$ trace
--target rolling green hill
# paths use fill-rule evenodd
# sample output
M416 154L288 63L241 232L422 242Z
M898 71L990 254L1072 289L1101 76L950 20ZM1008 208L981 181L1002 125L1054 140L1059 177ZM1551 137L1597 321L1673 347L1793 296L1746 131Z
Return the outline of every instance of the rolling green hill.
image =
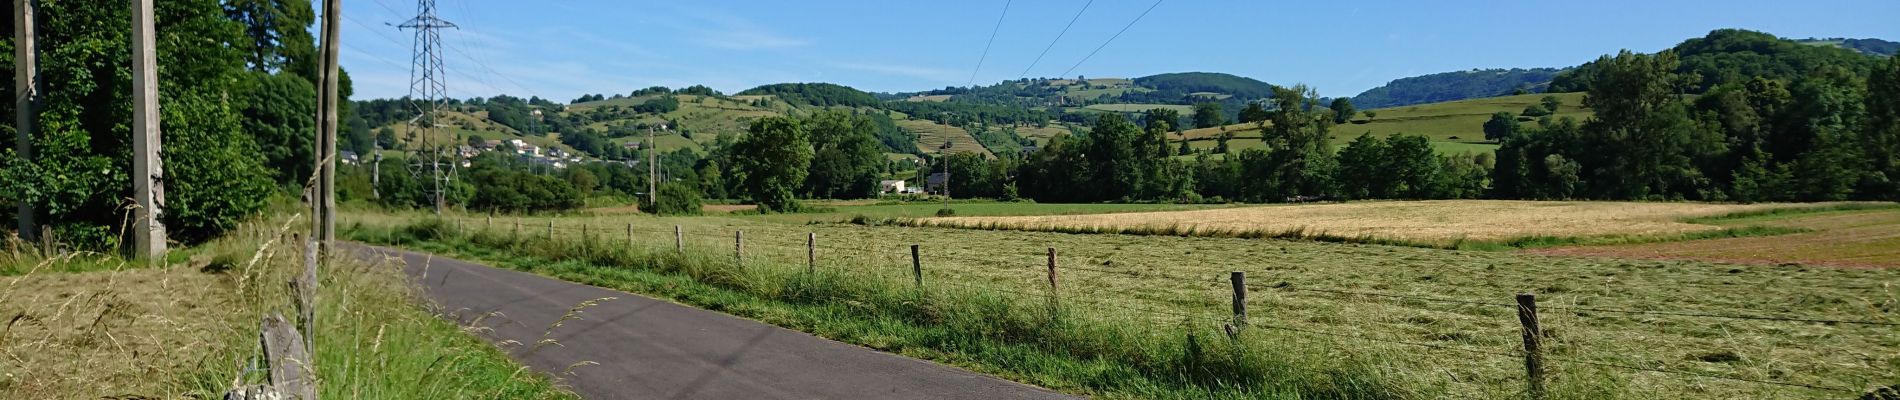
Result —
M1363 116L1347 124L1335 125L1331 132L1334 145L1339 147L1363 134L1382 136L1397 134L1422 135L1428 137L1441 154L1494 151L1498 145L1483 140L1482 126L1494 113L1502 111L1518 114L1526 107L1538 103L1545 94L1528 94L1374 109L1378 117L1367 121ZM1214 148L1222 132L1234 135L1228 144L1231 150L1261 147L1259 126L1250 123L1184 131L1182 136L1190 141L1190 146L1199 149ZM1550 95L1558 98L1562 103L1554 117L1570 117L1581 120L1590 116L1591 112L1581 106L1583 93L1559 93ZM1536 123L1520 119L1520 123L1531 124Z
M1514 69L1489 69L1447 72L1399 79L1361 93L1350 100L1357 106L1363 108L1381 108L1508 95L1517 90L1522 90L1533 93L1542 91L1560 70L1552 68Z

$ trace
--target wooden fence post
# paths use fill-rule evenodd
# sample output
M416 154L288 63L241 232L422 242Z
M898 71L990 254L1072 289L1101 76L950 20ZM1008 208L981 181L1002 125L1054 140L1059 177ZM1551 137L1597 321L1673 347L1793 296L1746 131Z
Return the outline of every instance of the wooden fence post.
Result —
M41 252L43 257L49 257L54 254L55 247L52 232L52 230L49 225L41 225L40 228L39 237L41 244Z
M313 238L307 242L296 240L305 246L305 269L302 275L292 281L293 287L298 297L297 307L299 319L304 337L307 354L315 355L315 329L314 322L317 305L316 300L317 282L316 273L320 258L320 242Z
M1535 295L1530 293L1518 293L1516 297L1518 308L1518 317L1522 327L1523 348L1525 352L1525 365L1527 373L1529 394L1531 399L1543 399L1545 392L1545 377L1543 365L1543 355L1541 351L1541 329L1537 315Z
M546 229L546 239L551 241L553 238L554 228L554 224L551 220L547 222Z
M581 225L581 238L582 252L584 255L588 253L591 248L589 237L589 226L585 223Z
M915 284L918 288L921 288L923 280L921 267L920 246L914 243L910 248L911 257L913 262L913 273Z
M815 261L816 237L815 233L808 233L808 241L807 245L808 249L808 273L812 273L815 272Z
M675 235L676 253L683 253L683 230L680 225L676 225L674 231Z
M492 212L485 216L485 221L484 232L492 231L493 220L493 216Z
M627 244L629 248L633 247L635 243L634 230L634 224L629 223L626 228L627 240Z
M1058 305L1057 266L1057 250L1053 247L1047 248L1047 278L1049 285L1049 305L1052 316L1057 309Z
M517 242L520 240L521 226L521 221L518 219L514 221L514 227L511 240Z
M1233 303L1232 307L1234 315L1234 325L1236 330L1247 326L1246 294L1247 290L1244 271L1232 271L1230 275L1233 291Z
M743 267L743 230L735 230L735 265Z
M276 393L297 399L316 399L315 365L306 348L302 337L293 325L281 315L274 313L263 318L260 331L260 342L268 367L268 377L271 387Z

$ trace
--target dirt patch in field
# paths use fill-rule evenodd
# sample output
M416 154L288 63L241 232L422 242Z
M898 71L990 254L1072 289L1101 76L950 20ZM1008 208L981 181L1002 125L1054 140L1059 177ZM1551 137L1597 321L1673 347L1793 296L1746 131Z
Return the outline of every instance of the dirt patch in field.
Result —
M638 205L627 205L608 207L597 207L584 210L585 212L597 215L611 215L634 214L641 213Z
M1803 228L1813 232L1773 236L1712 239L1678 242L1601 246L1581 246L1528 250L1536 254L1568 256L1702 260L1746 264L1794 264L1870 268L1900 268L1900 210L1877 210L1873 211L1833 212L1759 222L1763 225Z
M7 285L0 294L0 317L6 318L0 336L0 398L25 399L100 398L181 398L185 393L169 393L175 383L188 377L170 375L194 369L233 325L224 309L234 307L225 277L185 267L77 273L42 273L28 276L3 278ZM232 363L224 368L239 368L238 360L223 360Z
M741 211L747 211L757 209L757 205L739 205L717 204L708 204L702 206L702 211L710 213L729 213Z

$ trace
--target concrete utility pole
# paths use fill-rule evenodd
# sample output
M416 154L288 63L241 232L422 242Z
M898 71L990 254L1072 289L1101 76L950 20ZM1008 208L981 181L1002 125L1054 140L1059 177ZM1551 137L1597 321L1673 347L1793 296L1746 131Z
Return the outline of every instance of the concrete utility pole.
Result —
M657 196L655 178L657 177L656 170L656 159L657 145L655 139L654 129L649 126L649 139L646 151L649 155L648 159L649 173L649 205L657 209ZM665 129L666 126L662 123L661 128ZM649 214L655 210L648 210Z
M15 75L16 141L16 153L22 161L30 162L32 158L32 136L36 129L41 87L37 69L37 56L35 46L35 16L38 0L14 0ZM31 241L36 239L35 209L29 201L19 200L17 207L18 234L24 240Z
M133 16L132 37L133 101L133 168L134 199L138 207L135 212L134 229L134 245L130 249L131 256L153 260L161 259L166 251L167 232L160 218L164 206L163 171L160 153L161 145L154 31L154 0L133 0L131 4Z
M319 95L319 109L317 153L319 179L317 191L312 201L318 209L313 230L322 252L327 254L334 239L335 190L334 182L337 150L336 145L338 114L338 77L339 73L338 44L341 9L339 0L324 0L321 58L321 87Z

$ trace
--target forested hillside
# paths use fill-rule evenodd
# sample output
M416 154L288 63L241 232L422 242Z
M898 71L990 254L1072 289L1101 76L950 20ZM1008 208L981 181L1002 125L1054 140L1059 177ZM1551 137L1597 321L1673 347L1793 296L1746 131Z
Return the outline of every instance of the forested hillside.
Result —
M1879 58L1841 47L1807 45L1761 32L1735 29L1715 30L1704 37L1689 39L1667 50L1680 60L1674 71L1695 82L1687 88L1689 93L1701 93L1725 83L1741 83L1756 78L1779 80L1792 80L1822 69L1840 69L1850 74L1866 76L1880 62ZM1552 81L1549 91L1558 92L1590 91L1600 59L1559 74Z
M1553 68L1538 68L1526 69L1514 68L1510 69L1489 69L1447 72L1399 79L1361 93L1351 98L1354 105L1365 108L1378 108L1461 100L1514 94L1519 91L1531 93L1543 92L1553 78L1561 70Z

